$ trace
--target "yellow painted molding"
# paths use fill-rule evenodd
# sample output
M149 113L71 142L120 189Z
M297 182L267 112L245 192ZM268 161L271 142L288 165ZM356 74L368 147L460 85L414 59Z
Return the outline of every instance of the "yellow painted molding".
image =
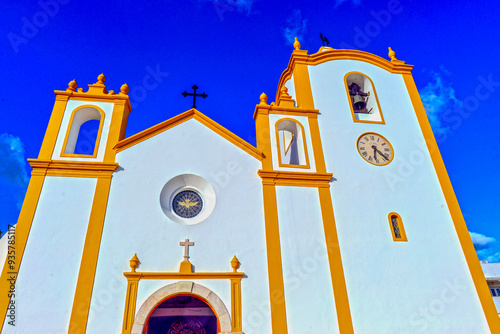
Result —
M288 115L295 116L303 116L311 118L317 118L319 110L315 109L309 109L287 108L282 106L270 105L261 106L263 105L257 105L254 113L253 118L256 120L259 114L265 115L272 114Z
M84 334L86 329L92 294L103 228L111 182L111 178L98 178L88 225L79 272L73 304L69 326L68 333L77 334L79 333Z
M500 319L488 288L484 274L481 267L465 222L443 161L430 125L418 91L411 74L405 72L403 78L411 100L428 149L442 190L448 206L456 232L472 277L474 284L486 318L489 328L492 333L500 333Z
M79 161L53 160L31 159L27 159L33 170L32 175L64 176L71 177L111 178L112 174L119 165L115 163L85 162Z
M294 51L291 56L290 60L287 67L282 74L279 81L276 97L277 102L279 99L281 87L292 77L292 72L295 76L295 67L300 64L302 64L314 66L328 61L344 59L361 61L373 64L391 73L411 73L413 65L404 64L404 62L393 62L367 52L356 50L335 49L331 48L327 48L323 49L320 49L320 52L314 54L308 55L307 52L300 52Z
M257 159L262 161L263 157L263 153L253 146L225 128L195 109L191 109L170 119L156 125L130 137L121 141L115 146L115 150L119 152L143 141L186 121L193 118L206 126L241 149Z
M315 160L316 170L319 173L326 173L326 165L323 151L321 138L318 121L317 117L309 118L309 126L311 138L314 157Z
M91 158L95 158L97 155L103 127L104 122L105 118L105 114L103 110L97 106L89 104L87 105L83 105L78 107L73 110L70 119L64 140L62 147L62 150L60 154L61 157L74 157ZM71 132L72 127L75 116L79 109L86 108L91 108L96 109L100 114L99 126L97 135L94 147L93 155L87 155L71 153L65 153L66 148L68 139ZM80 131L78 128L78 132Z
M122 330L122 334L130 334L134 322L135 316L137 293L139 281L142 279L152 279L156 280L169 279L187 279L191 280L200 279L229 279L231 290L231 324L232 332L242 332L242 311L241 281L245 276L245 272L237 272L240 263L235 255L231 261L232 272L195 272L182 270L182 265L179 273L173 272L137 272L136 269L139 263L136 253L130 261L131 272L124 272L123 274L127 279L127 289ZM203 300L211 307L218 320L218 327L220 326L219 319L219 315L212 307L206 299L202 299ZM190 295L192 294L182 292L174 295ZM182 261L187 264L191 267L190 261ZM195 295L191 295L197 298L201 298L201 296Z
M51 159L55 146L62 122L64 114L68 99L68 96L64 96L56 95L56 100L50 118L49 122L40 150L38 157L40 159Z
M347 96L349 103L350 108L353 121L359 123L368 123L381 124L385 124L385 122L382 111L376 91L375 86L373 82L370 77L365 74L361 72L353 71L351 71L344 76L344 82ZM375 96L376 101L380 114L381 120L379 121L362 120L358 120L355 118L355 114L349 92L349 88L347 84L347 77L351 74L355 74L353 73L359 74L367 78L371 83L373 89L373 93Z
M115 162L116 152L114 148L117 143L125 138L126 129L129 115L131 111L130 106L127 102L127 100L115 100L114 107L112 113L111 120L109 128L108 137L106 148L104 156L104 162L110 163Z
M17 280L18 273L21 268L22 261L32 224L42 189L45 177L41 175L33 175L30 180L21 211L15 229L14 235L15 259L14 264L8 265L8 256L3 266L0 281L0 288L3 292L0 296L0 314L4 314L6 317L10 299L9 295L10 287L10 282L6 279L13 277ZM0 328L0 333L1 331L5 321L1 321Z
M331 277L339 330L340 333L354 333L352 320L348 298L347 291L340 250L331 196L329 187L318 188L326 242L326 246L328 257Z
M393 241L407 241L407 237L405 231L403 222L401 216L395 212L391 212L388 216L388 220L390 225L391 234L392 232ZM398 217L397 218L397 222L401 237L399 238L396 237L394 227L392 221L392 217L394 216Z
M295 119L291 118L281 118L275 123L276 141L277 145L278 161L280 167L300 168L309 169L310 167L308 151L307 149L306 136L303 125ZM282 163L281 154L281 140L279 136L279 129L278 131L279 124L283 121L291 121L299 125L301 129L303 145L304 147L305 161L305 165L284 164Z
M329 184L333 176L333 173L317 173L297 172L281 171L259 170L258 175L262 178L264 186L265 185L292 186L319 187L323 188L324 187L329 188Z
M256 141L257 149L262 152L263 156L262 163L262 167L267 170L272 170L272 155L270 134L269 117L269 110L270 106L258 104L255 109L254 116L256 127Z
M293 71L293 78L297 103L297 107L301 109L314 109L314 104L311 85L307 65L306 63L298 63L295 67Z
M274 184L263 182L263 197L265 220L266 242L269 282L272 334L287 334L286 308L283 275L281 251L279 231L278 215L276 193Z

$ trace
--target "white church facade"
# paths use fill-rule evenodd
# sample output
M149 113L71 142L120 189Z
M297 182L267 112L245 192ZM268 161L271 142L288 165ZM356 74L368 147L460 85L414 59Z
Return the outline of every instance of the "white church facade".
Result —
M56 100L38 158L28 160L33 171L17 225L1 241L12 248L14 259L7 254L1 277L0 309L5 316L0 333L54 333L193 334L416 333L500 333L500 321L410 71L414 67L396 58L391 49L388 60L366 52L322 47L316 54L308 54L296 40L291 58L279 81L274 103L262 94L253 114L258 142L254 147L194 108L125 139L125 133L130 107L127 84L117 93L106 90L104 74L85 91L72 80L65 91L55 91ZM98 122L95 144L83 153L78 145L85 122Z

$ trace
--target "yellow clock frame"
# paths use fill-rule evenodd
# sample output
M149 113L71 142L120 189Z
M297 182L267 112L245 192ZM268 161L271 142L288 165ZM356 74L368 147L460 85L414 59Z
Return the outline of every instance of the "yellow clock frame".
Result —
M389 140L383 136L377 133L373 132L368 132L361 134L356 141L356 148L358 153L364 161L376 166L384 166L389 164L394 158L395 153L392 145ZM375 135L383 139L388 144L392 154L389 160L382 164L377 164L370 161L364 157L360 151L359 146L359 142L361 138L370 134Z

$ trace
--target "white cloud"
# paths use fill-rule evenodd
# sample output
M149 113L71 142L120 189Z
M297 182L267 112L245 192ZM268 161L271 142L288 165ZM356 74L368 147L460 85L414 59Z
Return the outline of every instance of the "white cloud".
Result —
M490 247L495 243L496 243L496 239L491 237L486 236L482 234L473 232L469 232L475 248L478 251L486 249Z
M283 30L283 34L288 44L293 44L296 36L300 42L303 38L303 37L307 29L307 20L303 18L300 10L295 9L292 14L287 20L287 26Z
M257 0L195 0L199 3L213 2L214 6L219 6L226 11L231 11L232 9L236 9L240 12L245 12L246 14L250 14L253 6L256 1Z
M0 156L2 157L0 160L0 177L15 185L26 187L29 181L29 178L25 169L26 163L24 145L18 137L5 133L0 134Z
M336 0L335 4L335 8L336 8L342 4L346 2L350 2L353 4L351 5L357 6L361 4L361 0Z
M430 82L422 89L419 92L431 126L435 134L442 134L449 131L449 127L444 124L443 118L446 112L462 108L463 102L456 98L454 90L450 82L448 82L446 77L450 75L450 74L445 68L441 66L440 72L431 72L432 77L432 81Z

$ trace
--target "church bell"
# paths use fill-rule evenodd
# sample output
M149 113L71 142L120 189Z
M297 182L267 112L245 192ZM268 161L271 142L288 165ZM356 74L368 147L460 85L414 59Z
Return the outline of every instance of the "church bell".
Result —
M357 94L353 96L353 105L355 110L361 110L365 108L366 107L366 103L364 99L361 95Z

